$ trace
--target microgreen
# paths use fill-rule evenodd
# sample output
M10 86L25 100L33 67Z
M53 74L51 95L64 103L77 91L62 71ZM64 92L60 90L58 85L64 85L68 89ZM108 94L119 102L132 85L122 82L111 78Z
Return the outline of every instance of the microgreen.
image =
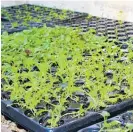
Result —
M111 114L106 111L104 111L100 114L104 117L104 120L102 124L101 122L101 127L100 132L106 131L110 131L119 132L117 131L126 132L132 132L133 128L133 127L132 123L128 123L122 124L123 123L118 120L107 120L107 119L110 115Z
M114 104L121 100L133 98L133 69L132 71L133 63L132 64L133 55L132 51L129 47L129 53L126 55L128 59L126 61L120 62L119 61L123 55L123 53L120 48L113 43L105 42L106 38L104 37L98 37L94 35L95 31L93 29L81 35L81 29L77 28L74 31L72 27L59 27L51 28L45 26L41 28L34 28L29 30L25 30L22 32L9 35L7 33L3 33L2 38L2 78L6 80L7 84L3 85L3 91L11 91L10 99L17 102L23 109L27 109L31 110L34 116L40 116L45 112L49 112L50 116L47 126L55 127L58 126L60 119L65 117L67 115L77 118L84 115L88 110L92 109L96 111L102 108L108 107L108 104ZM68 112L66 111L70 106L71 103L80 103L79 107L77 111ZM84 105L86 104L77 94L78 91L81 95L83 94L82 98L86 98L89 103L85 108ZM76 84L77 80L83 80L83 84ZM131 47L132 47L131 41L130 39L127 43ZM40 104L45 106L38 109L37 108ZM113 57L116 53L120 55L116 58ZM124 95L121 91L124 86ZM9 80L12 80L12 83L9 83ZM67 11L63 11L64 13Z
M18 27L18 23L17 22L13 22L12 25L13 28Z

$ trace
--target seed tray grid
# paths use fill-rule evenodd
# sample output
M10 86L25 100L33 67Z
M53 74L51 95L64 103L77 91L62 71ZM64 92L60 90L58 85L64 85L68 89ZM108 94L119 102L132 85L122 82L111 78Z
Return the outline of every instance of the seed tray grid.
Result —
M85 19L79 19L69 23L64 24L62 25L66 25L74 27L74 25L76 25L84 29L83 30L83 31L87 31L91 28L92 28L96 30L96 34L100 36L102 35L107 36L109 41L112 41L118 39L118 41L122 41L124 42L128 40L132 37L133 37L133 23L127 22L123 22L120 26L120 23L116 20L112 20L104 18L99 18L99 19L94 17L94 19L89 19L88 21L85 17ZM84 21L86 22L85 26L81 26L84 25Z
M38 120L27 117L23 112L23 111L17 108L12 107L12 102L7 100L7 101L2 100L1 103L2 109L2 113L22 126L26 129L32 132L32 131L35 132L76 132L81 129L92 125L100 122L103 121L103 117L100 113L103 111L95 112L91 112L87 115L84 117L80 119L76 120L74 120L61 126L57 128L49 128L43 127L43 126L39 124ZM111 116L109 118L116 116L119 114L120 114L127 111L128 110L132 110L133 106L133 100L129 100L120 103L116 105L105 109L105 111L109 112Z
M90 27L96 29L98 35L107 35L108 30L109 31L112 31L117 30L118 33L122 32L126 32L125 36L121 37L118 38L118 35L116 33L116 38L114 37L109 37L109 41L113 41L112 40L117 38L121 41L125 41L129 39L129 38L133 36L133 24L129 22L124 22L121 26L120 23L116 20L114 20L103 18L92 17L92 18L88 20L85 17L88 15L85 13L79 13L80 15L78 17L74 15L74 16L65 20L56 22L52 21L53 22L47 21L44 19L46 18L42 19L42 23L34 22L29 22L30 25L28 26L33 27L39 27L43 26L43 23L52 23L50 24L53 25L69 25L70 26L76 23L79 23L79 25L82 29L83 27L83 32L88 31L88 30ZM22 24L19 30L19 27L14 28L10 28L12 27L10 22L6 22L2 25L4 25L5 29L2 28L2 32L4 31L8 31L10 33L19 31L23 30L27 28L27 26L22 26ZM17 7L13 6L14 7L7 7L6 9L10 11L16 11ZM45 13L48 15L48 11L49 13L52 8L48 8L48 9L49 10ZM32 5L28 5L28 7L30 7L29 11L31 10L33 6ZM45 9L44 7L40 7L41 9ZM62 10L54 9L57 10L59 12ZM37 12L34 12L33 14L37 13L39 15ZM23 8L23 6L19 6L22 8ZM79 12L75 12L75 14L77 13ZM21 23L23 22L19 22L17 23ZM82 24L84 25L86 26L82 26ZM39 6L34 6L37 7ZM83 22L85 21L86 23ZM105 31L104 29L105 27ZM109 34L108 36L110 36ZM67 23L68 21L68 24Z
M14 30L15 27L18 31L19 30L18 28L21 27L22 25L25 26L34 27L39 26L35 24L40 22L40 26L43 26L42 22L43 23L52 23L56 24L67 21L80 18L80 17L84 17L88 15L85 13L76 12L66 11L66 18L59 18L61 13L62 13L62 10L50 8L38 6L28 5L25 4L17 7L15 7L15 6L3 8L2 9L3 12L9 12L7 13L2 13L2 18L3 22L2 23L4 27L2 28L2 32L4 31L8 31L9 28L10 28L9 33L10 31L10 30ZM57 13L55 14L60 15L56 17L58 18L54 18L54 16L51 16L50 21L48 17L49 15L50 17L50 12ZM20 9L20 13L18 13L19 17L17 17L17 10ZM40 12L37 10L32 10L35 8L39 8ZM26 23L24 23L22 22L26 22L22 20L27 18ZM15 25L13 27L12 25L13 23L19 23ZM31 23L36 25L31 25L29 22L33 22ZM24 10L25 6L27 6L27 9ZM7 25L11 25L10 26L10 27L8 26L8 28L6 28ZM7 18L7 20L5 23L5 18ZM28 19L31 17L33 19ZM28 11L27 12L27 13L24 12ZM29 15L28 16L28 17L25 16ZM8 18L9 16L10 18L10 19Z

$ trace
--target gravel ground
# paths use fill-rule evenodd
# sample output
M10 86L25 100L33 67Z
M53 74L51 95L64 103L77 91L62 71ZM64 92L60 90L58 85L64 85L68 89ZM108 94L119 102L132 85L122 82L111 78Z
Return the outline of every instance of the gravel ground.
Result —
M26 130L19 128L18 127L15 123L10 120L7 120L2 114L1 116L1 132L28 132Z

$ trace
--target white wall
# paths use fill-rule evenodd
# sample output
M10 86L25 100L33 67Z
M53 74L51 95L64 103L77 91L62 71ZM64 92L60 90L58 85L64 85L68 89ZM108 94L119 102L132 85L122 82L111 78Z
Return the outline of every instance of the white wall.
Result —
M105 17L113 19L122 19L128 21L133 22L133 1L131 0L114 0L116 1L110 0L87 0L89 1L85 0L2 0L2 6L8 5L19 4L27 3L32 4L42 5L50 7L56 7L62 9L67 9L84 12L90 13L90 14L101 17ZM120 17L120 11L124 11L123 12Z
M14 5L19 5L27 3L27 0L1 0L1 7L13 6Z

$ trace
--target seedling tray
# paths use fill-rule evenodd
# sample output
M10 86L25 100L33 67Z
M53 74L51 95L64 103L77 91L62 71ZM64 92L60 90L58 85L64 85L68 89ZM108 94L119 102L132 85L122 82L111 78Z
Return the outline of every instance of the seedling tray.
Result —
M113 127L114 126L113 132L114 131L122 131L120 130L125 131L131 131L131 129L127 130L129 128L124 128L124 126L131 125L133 124L133 111L128 111L124 113L109 119L103 122L98 123L93 125L80 130L77 132L95 132L93 131L98 132L101 130L102 131L111 131L111 123ZM109 124L107 125L109 126L105 126L105 123ZM133 127L132 125L131 127Z
M92 111L93 112L88 112L88 114L82 118L76 119L71 119L67 121L63 120L63 125L61 125L57 128L47 128L41 125L41 124L45 119L49 117L49 115L35 119L32 119L26 115L32 112L28 110L18 109L21 107L14 104L16 103L8 100L10 97L10 92L4 92L2 89L2 113L18 123L28 130L31 131L39 132L43 131L54 132L75 132L78 130L88 126L92 125L101 121L103 121L103 117L100 113L104 110L108 111L110 113L110 117L112 117L131 109L133 109L133 100L129 100L122 102L121 103L121 99L118 104L111 106L106 109L101 108L101 110L96 112ZM73 24L79 24L78 26L76 25L76 27L80 26L84 29L85 27L86 29L85 23L83 25L83 20L84 22L87 20L87 26L88 29L92 28L96 29L97 36L98 35L100 35L97 32L98 28L93 27L91 24L89 26L90 18L88 21L88 18L83 19L78 18L77 22L74 18L72 21L69 21L69 25L67 24L68 20L66 20L62 25L75 27L75 25ZM127 40L117 40L122 42L116 42L116 44L123 50L124 48L124 50L128 48L128 45L124 43L131 37L129 35ZM50 71L53 75L55 73L57 69L57 65L55 64L53 64ZM84 85L85 82L82 80L76 80L75 85L76 86L80 86ZM71 111L77 111L78 108L79 110L79 106L72 106L72 107L68 109ZM91 56L88 52L84 52L83 55L84 56L86 57ZM39 71L37 66L34 66L32 70L35 71ZM77 95L82 97L84 96L81 91L81 93L76 93ZM91 18L91 21L98 21L98 19L94 17L95 18ZM112 74L113 73L109 72L105 74L108 76L112 76ZM20 73L24 71L27 72L27 69L20 69ZM66 87L67 84L61 84L62 89L63 88ZM31 53L28 50L24 52L26 52L27 56ZM66 59L69 60L67 61L72 60L71 56ZM12 80L9 80L10 85L11 84L13 83ZM105 30L107 30L109 29L107 25ZM56 84L54 85L58 85L58 81L54 83ZM119 91L124 94L124 90ZM10 33L16 32L16 30L12 31ZM82 62L79 62L79 65L82 65ZM114 57L118 58L118 54ZM83 29L82 33L87 31L88 30L84 31ZM130 25L129 27L132 26L130 22L129 26ZM22 31L17 29L18 33L20 31ZM56 102L56 100L52 100L54 101L55 104ZM48 23L50 27L52 25ZM95 33L95 31L92 30L93 33ZM4 81L5 80L2 80L2 84ZM29 31L24 31L25 33ZM112 40L111 38L111 42L114 38L114 36ZM118 60L121 61L125 61L123 60ZM49 47L45 47L46 49ZM107 19L104 20L107 21ZM27 80L24 81L27 82ZM98 24L93 24L96 25ZM47 82L48 84L48 79Z
M110 42L115 40L125 42L132 37L133 37L133 23L129 22L124 22L120 23L118 20L114 20L105 18L100 18L93 16L90 18L84 17L86 18L73 19L73 21L69 21L61 24L61 25L66 26L70 26L75 28L78 27L82 28L83 32L85 32L89 30L91 28L95 29L96 31L96 35L101 36L106 36L108 37L108 41L110 41Z
M64 10L56 9L45 7L33 5L27 4L22 5L14 6L2 8L2 33L4 31L8 31L10 33L16 31L14 30L18 31L23 30L27 27L38 27L43 26L44 23L48 23L57 24L62 23L62 22L71 20L80 18L85 17L89 14L86 13L74 12L68 10ZM6 22L4 18L6 18Z
M56 17L57 18L52 18L52 16L51 15L51 20L47 20L47 18L50 14L52 11L58 14L58 15L61 14L62 10L45 7L38 6L26 4L22 5L9 7L3 8L2 7L2 12L8 12L2 15L2 32L7 31L8 33L19 32L29 28L36 27L42 27L44 24L45 23L50 26L59 25L67 26L71 26L75 28L78 27L82 28L84 33L85 32L87 31L91 28L95 29L98 36L103 36L101 35L107 36L109 41L116 40L116 39L120 41L126 41L132 37L133 37L133 23L129 22L119 22L118 20L114 20L105 18L101 18L93 16L90 16L86 13L75 12L67 11L66 9L66 17L63 19L62 20ZM29 16L28 20L24 21L24 16L26 16L25 11ZM43 12L43 16L41 18L39 17L42 12ZM30 16L35 18L37 20L32 19L30 19ZM17 18L16 19L17 14L19 14L19 17ZM18 13L17 13L18 8L20 13ZM15 23L18 23L17 26ZM22 19L19 18L23 17L22 18ZM22 24L23 22L24 22L24 24ZM9 14L8 16L6 15Z
M4 101L10 98L10 90L5 92L2 90L2 110L3 114L7 115L8 116L17 122L29 130L42 131L39 129L43 129L43 127L40 128L40 124L44 124L43 123L48 117L49 119L49 115L44 115L36 119L33 119L37 121L36 123L28 117L26 116L31 116L28 114L31 114L31 111L27 109L26 110L20 109L19 110L17 109L21 107L18 104L16 105L17 102L10 103L9 101ZM72 119L70 118L69 120L65 119L62 119L61 124L58 128L52 129L48 128L44 128L44 130L48 130L52 131L53 130L58 132L61 131L71 132L76 131L85 127L88 126L92 125L103 120L103 116L102 116L98 113L102 111L95 112L93 110L90 115L90 110L87 115L86 113L86 116L80 119ZM100 108L102 110L102 109L108 111L111 115L110 117L116 116L116 115L121 113L125 111L133 108L133 100L129 100L121 103L121 101L118 101L119 103L115 105L106 109ZM84 107L88 107L89 104L85 103L85 102L89 100L89 97L86 101L86 97L83 92L77 92L78 89L80 91L79 86L81 87L86 83L82 80L77 80L76 78L75 85L76 91L75 96L80 97L81 99L82 102L83 100ZM69 106L66 111L76 111L80 109L79 103L76 104L75 101L73 104L69 104ZM124 86L124 90L122 87L119 91L114 91L114 93L110 93L110 96L116 96L111 94L118 94L119 92L120 95L125 94L125 89L127 89L126 87L128 86L126 82L124 82L121 86L123 85ZM60 77L53 83L58 89L58 85L61 85L62 88L64 88L68 85L66 84L60 83ZM50 70L53 75L56 73L57 69L56 64L52 64L51 70ZM43 31L44 29L37 29L33 29L33 31L25 31L23 32L28 34L24 37L24 38L30 33L35 33L40 30ZM39 70L37 66L33 66L31 72L39 72ZM109 71L105 73L105 76L109 77L109 78L113 76L113 73ZM23 68L18 71L21 75L22 72L28 72L28 69L23 69ZM27 83L28 81L29 80L25 78L24 80L18 80L22 85L22 81L23 83ZM9 70L3 73L8 76L10 74L10 70L9 66L7 70ZM37 128L32 127L32 125L30 124L26 123L28 122L32 123L32 121L36 124ZM91 56L91 55L86 52L82 52L85 53L82 55L86 57ZM30 51L26 50L25 52L27 55L26 59L27 58L29 58ZM2 88L7 82L3 78L2 83ZM44 107L43 104L41 104L37 106L36 109ZM54 30L56 29L44 27L46 28L45 29L45 30ZM6 80L9 81L9 84L12 85L13 81L11 80ZM56 104L56 100L53 98L50 99ZM24 121L21 124L20 120L24 119L29 121ZM123 44L122 47L122 49L126 47L127 48L128 46ZM70 61L73 59L70 57L66 59L68 60L66 61ZM26 91L31 88L29 86L26 87ZM71 98L67 98L68 100L72 102ZM80 63L78 62L79 65L82 65L81 61ZM46 83L49 83L49 80L47 80ZM17 95L15 94L15 95L11 97L12 98ZM49 48L45 46L44 48ZM28 65L29 63L30 59L29 61L28 59ZM22 97L22 102L24 101ZM21 116L25 116L23 117L21 119ZM63 30L58 27L59 29L61 30ZM115 85L113 82L112 85ZM18 38L19 44L20 42ZM99 40L103 42L105 41ZM108 86L108 82L104 82L107 83ZM94 38L92 37L91 37L92 39ZM16 41L15 41L16 43L18 42ZM15 88L14 86L13 90ZM16 91L14 91L14 92L18 92ZM27 126L26 126L27 124L29 125ZM65 30L67 29L66 27ZM15 34L18 35L20 34ZM5 37L7 36L2 36ZM6 38L5 41L7 40ZM8 64L11 65L13 64ZM103 105L102 103L101 106ZM48 107L50 106L45 106ZM19 112L22 111L21 113ZM14 115L17 114L19 115ZM63 126L62 124L63 121Z
M12 102L7 100L5 101L3 100L1 101L2 113L5 115L31 132L33 131L34 132L76 132L81 129L92 125L102 121L104 120L103 116L101 115L102 111L96 112L91 112L87 115L84 117L80 119L76 120L73 121L61 126L57 128L47 128L40 125L38 121L34 119L32 119L26 116L23 111L17 108L12 107ZM116 116L119 114L120 114L127 111L128 110L132 110L133 108L133 100L128 100L115 105L109 108L108 108L104 110L110 113L109 119L110 118Z

